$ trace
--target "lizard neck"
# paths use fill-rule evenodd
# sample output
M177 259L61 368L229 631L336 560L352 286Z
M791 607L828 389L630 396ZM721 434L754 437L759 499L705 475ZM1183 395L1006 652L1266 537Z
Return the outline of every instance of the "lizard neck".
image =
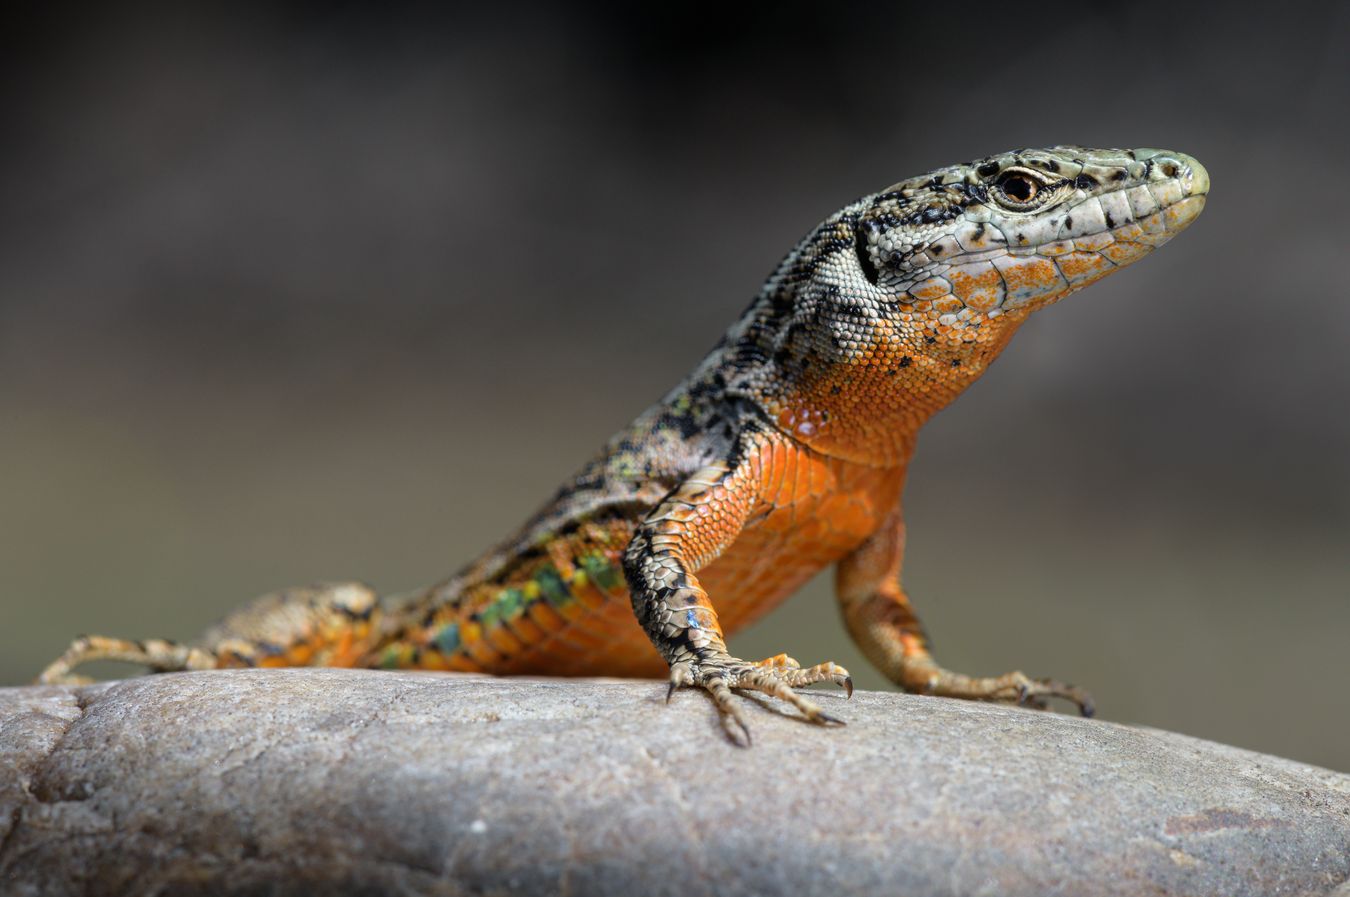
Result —
M1024 310L1002 313L992 318L982 314L971 317L962 329L950 329L933 321L917 306L912 321L878 322L891 329L846 363L812 364L806 358L776 365L777 377L755 383L752 397L783 432L820 453L872 466L894 466L906 463L913 451L919 428L983 374L1030 312Z

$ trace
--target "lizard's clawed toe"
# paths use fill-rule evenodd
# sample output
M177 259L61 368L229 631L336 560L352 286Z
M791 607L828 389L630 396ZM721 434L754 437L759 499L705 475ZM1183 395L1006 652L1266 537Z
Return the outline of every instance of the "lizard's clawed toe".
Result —
M727 655L673 664L667 701L677 688L686 685L702 688L710 694L718 708L724 728L733 742L747 747L751 742L750 734L732 690L757 691L784 701L795 707L805 720L822 725L837 726L846 725L843 720L825 712L816 704L798 694L794 689L823 681L831 681L844 688L848 696L852 694L852 679L847 670L831 661L804 669L790 657L781 654L758 662L748 662Z
M1092 717L1095 712L1095 706L1091 695L1083 689L1053 679L1042 679L1032 680L1022 676L1018 686L1015 702L1019 705L1046 711L1049 707L1047 699L1058 698L1074 703L1083 717Z

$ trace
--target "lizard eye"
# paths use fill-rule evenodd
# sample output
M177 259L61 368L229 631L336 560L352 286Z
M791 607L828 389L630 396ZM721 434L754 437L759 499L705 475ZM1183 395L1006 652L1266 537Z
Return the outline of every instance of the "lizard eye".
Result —
M1034 202L1041 190L1041 183L1028 173L1014 169L1006 172L994 183L994 196L1002 205L1015 210L1023 210L1029 208Z

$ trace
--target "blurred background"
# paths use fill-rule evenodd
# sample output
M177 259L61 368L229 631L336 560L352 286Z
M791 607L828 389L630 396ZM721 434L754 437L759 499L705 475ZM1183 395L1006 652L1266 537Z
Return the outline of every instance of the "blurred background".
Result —
M288 5L72 13L52 4L15 14L3 40L0 242L0 684L24 683L79 633L187 638L248 597L286 585L354 577L396 593L442 578L508 533L610 435L682 377L740 312L784 251L843 202L929 168L1023 145L1159 146L1194 153L1211 171L1213 198L1198 224L1157 256L1030 321L989 376L927 428L905 498L911 535L905 579L948 667L988 675L1017 667L1090 686L1106 719L1166 728L1350 771L1350 341L1347 105L1350 101L1350 7L1289 3L1236 17L1173 4L1064 8L801 4L646 15L483 4L470 11ZM826 575L731 645L748 657L780 652L849 665L862 687L884 687L843 633Z

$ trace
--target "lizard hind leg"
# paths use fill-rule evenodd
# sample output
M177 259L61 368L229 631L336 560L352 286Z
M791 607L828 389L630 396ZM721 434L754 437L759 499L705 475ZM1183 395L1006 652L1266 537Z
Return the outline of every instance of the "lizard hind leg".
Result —
M217 659L216 667L361 666L380 636L380 599L373 589L363 583L345 582L298 587L264 595L226 617L204 634L200 644Z
M76 674L74 670L83 664L99 661L116 661L142 665L156 672L208 669L217 666L214 654L195 647L161 639L135 641L85 634L75 639L70 646L60 657L45 668L36 680L38 684L56 684L75 685L88 684L94 680L89 677Z
M98 661L116 661L143 665L154 673L255 666L358 666L378 639L379 599L370 587L357 583L339 583L284 590L258 598L226 617L193 645L158 639L136 641L98 636L82 636L74 641L64 654L42 671L37 681L43 684L83 684L92 680L74 672L80 665Z

